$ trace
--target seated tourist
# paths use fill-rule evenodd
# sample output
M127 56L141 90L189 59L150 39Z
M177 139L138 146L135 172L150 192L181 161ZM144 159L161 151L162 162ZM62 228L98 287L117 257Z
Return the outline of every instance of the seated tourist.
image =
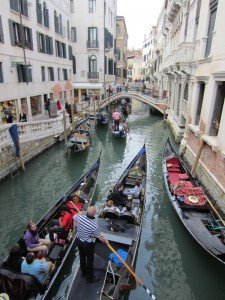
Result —
M124 189L123 183L119 183L121 184L118 184L117 188L115 188L112 194L112 198L113 202L116 206L120 206L124 207L126 204L132 197L128 195L124 195L123 193L123 189Z
M66 202L66 205L69 207L73 214L74 215L81 211L82 211L83 207L85 203L85 200L79 198L79 196L75 195L72 199Z
M114 206L113 203L113 201L111 200L107 200L105 208L104 207L103 212L107 210L107 211L111 210L109 211L113 211L117 213L121 213L120 212L119 208Z
M21 254L21 247L18 245L16 245L16 246L12 248L7 259L2 265L8 268L12 269L18 272L22 271L21 270L21 265L24 259Z
M25 240L26 246L28 251L35 251L33 252L39 251L43 251L44 256L46 256L52 244L51 243L48 239L43 239L39 238L37 227L35 223L31 221L27 224L27 230L25 234Z
M173 192L177 191L175 190L178 189L180 187L184 187L185 185L185 181L184 180L179 178L179 180L175 186L173 188Z
M133 203L129 202L128 203L127 202L125 206L122 210L121 213L131 213L131 214L135 216L133 217L137 217L138 207L136 207L132 209L132 204Z
M129 195L130 195L134 198L139 198L141 190L142 190L142 186L140 181L141 180L137 179L135 181L135 187L129 191Z
M45 258L40 259L36 258L34 252L29 252L26 257L26 258L22 263L21 268L21 272L24 273L26 273L35 276L41 284L42 284L46 275L51 271L52 267L52 262L47 262Z
M67 233L69 230L72 224L73 220L73 215L70 208L66 205L62 205L61 210L61 217L60 215L59 219L53 219L50 223L48 228L49 236L51 242L54 242L54 233Z

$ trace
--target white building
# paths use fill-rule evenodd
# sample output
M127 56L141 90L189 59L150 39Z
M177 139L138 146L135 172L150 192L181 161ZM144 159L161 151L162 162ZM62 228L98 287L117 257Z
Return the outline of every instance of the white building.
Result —
M70 1L73 5L73 11L71 15L72 40L75 69L75 74L73 74L73 78L74 98L80 101L83 95L95 94L99 98L104 98L108 88L115 80L115 68L116 62L114 56L115 51L116 29L116 12L117 8L116 4L116 0L104 0L106 1L89 0L85 1L81 0Z
M0 124L5 122L5 111L11 111L14 121L19 121L19 114L23 109L27 114L30 121L44 116L45 112L44 100L51 99L51 108L55 108L54 116L56 116L56 109L55 100L59 100L63 104L72 100L81 101L82 94L94 94L103 98L109 85L115 82L115 75L116 63L114 58L116 33L116 0L107 0L103 1L91 0L84 1L78 0L38 0L34 1L20 0L12 0L8 1L2 1L0 9Z
M187 161L193 166L197 166L196 172L203 183L210 188L210 192L221 208L225 209L225 176L225 141L224 137L225 131L225 109L224 105L225 93L225 42L223 26L224 20L225 0L212 0L208 1L194 0L166 0L158 20L155 38L155 51L157 58L155 62L158 66L155 70L154 76L157 80L160 91L166 90L168 107L167 111L168 117L168 123L172 130L177 141L182 140L182 150Z
M143 48L142 55L142 65L143 75L147 81L150 81L150 78L153 73L154 61L155 56L153 42L154 42L153 39L155 30L155 26L152 26L152 27L147 37L145 34L142 50Z
M72 50L70 36L70 2L66 0L45 1L39 0L35 1L17 0L2 1L0 9L0 115L0 123L5 121L4 111L8 110L12 112L14 120L18 120L19 114L22 109L27 112L30 121L45 114L44 102L48 97L52 100L70 100L72 93Z

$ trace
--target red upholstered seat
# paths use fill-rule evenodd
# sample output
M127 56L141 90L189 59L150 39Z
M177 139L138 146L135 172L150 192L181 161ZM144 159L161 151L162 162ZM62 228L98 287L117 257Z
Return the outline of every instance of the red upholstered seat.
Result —
M168 176L169 175L170 182L172 186L176 185L178 183L179 179L179 173L177 172L169 172Z
M179 176L179 179L185 180L189 179L189 176L187 174L183 173L182 174L180 172Z
M181 171L179 167L169 167L168 170L168 172L176 172L180 173L180 171Z
M166 162L167 165L171 164L171 167L179 167L180 165L180 163L178 159L176 158L170 158L172 159L168 159Z

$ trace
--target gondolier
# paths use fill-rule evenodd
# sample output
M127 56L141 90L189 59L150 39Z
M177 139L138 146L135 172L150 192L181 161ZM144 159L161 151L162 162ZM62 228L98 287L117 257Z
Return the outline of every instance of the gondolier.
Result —
M94 217L96 213L96 209L94 206L90 206L87 211L87 215L83 215L80 213L73 218L77 223L77 240L80 258L80 263L82 276L85 277L88 283L95 282L100 279L94 275L94 270L93 266L94 260L94 256L95 238L98 238L102 243L108 244L108 240L100 233L99 226L94 221Z

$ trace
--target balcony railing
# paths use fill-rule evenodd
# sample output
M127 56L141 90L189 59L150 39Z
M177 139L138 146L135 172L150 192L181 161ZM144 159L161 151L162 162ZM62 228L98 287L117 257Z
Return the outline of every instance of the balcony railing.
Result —
M87 72L88 79L96 79L94 80L99 79L99 72Z
M99 48L99 44L98 40L88 40L87 43L87 48L95 49Z

